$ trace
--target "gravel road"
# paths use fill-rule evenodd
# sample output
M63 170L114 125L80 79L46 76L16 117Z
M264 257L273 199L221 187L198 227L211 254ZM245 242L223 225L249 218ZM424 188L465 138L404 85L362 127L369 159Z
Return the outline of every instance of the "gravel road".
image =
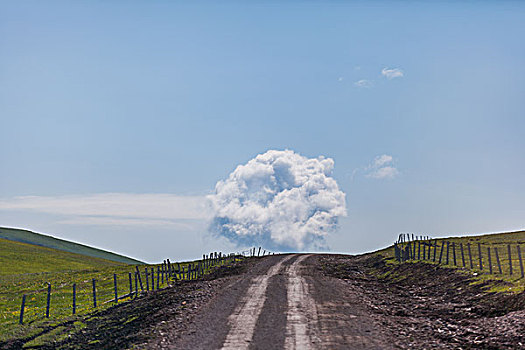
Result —
M495 293L490 291L490 284L476 282L471 275L458 270L424 263L392 264L379 254L368 254L357 256L326 254L289 254L246 259L241 262L219 267L203 278L190 281L173 281L172 286L155 292L143 293L135 300L83 316L76 323L74 319L45 327L39 335L58 334L34 348L45 349L272 349L523 349L525 345L525 293ZM11 349L29 348L34 335L26 335L0 344L0 348Z
M287 255L271 256L263 259L250 270L248 278L236 279L219 293L213 301L195 319L188 335L175 344L173 348L194 349L392 349L388 341L388 334L381 330L357 297L357 293L340 280L323 276L316 267L317 255Z

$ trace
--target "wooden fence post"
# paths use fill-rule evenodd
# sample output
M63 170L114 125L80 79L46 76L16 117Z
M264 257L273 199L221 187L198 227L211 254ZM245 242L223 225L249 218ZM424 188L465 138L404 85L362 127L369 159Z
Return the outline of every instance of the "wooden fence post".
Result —
M117 278L117 274L114 274L114 291L115 299L115 303L118 303L118 293Z
M152 266L151 271L151 290L153 291L155 290L154 285L155 285L154 274L154 269Z
M74 282L73 287L73 299L72 310L73 316L76 312L76 285Z
M143 289L144 291L142 282L141 278L140 273L138 266L134 266L136 267L136 276L138 276L138 280L140 284L141 291L143 291Z
M498 251L497 247L494 247L496 259L498 265L499 273L500 274L502 274L502 270L499 257Z
M418 241L418 246L417 259L420 260L421 254L421 243L422 242Z
M521 278L524 278L524 270L521 254L520 246L518 244L517 246L517 250L519 261L521 273Z
M22 300L20 312L19 323L22 324L23 324L23 320L25 304L26 300L26 294L24 294L22 298Z
M129 291L130 298L133 294L133 290L132 275L130 271L129 274L129 284L130 292Z
M438 248L437 244L437 240L434 240L434 251L433 258L433 262L437 261L436 260L437 246Z
M94 279L92 279L92 287L93 299L93 303L95 309L97 306L96 288L96 280Z
M509 263L510 275L514 274L513 273L512 266L511 249L511 246L509 245L507 245L508 251L508 259Z
M446 243L446 265L449 265L449 249L450 243L448 240Z
M438 264L441 264L443 253L444 249L445 241L442 241L442 243L439 259Z
M50 309L50 305L51 289L51 283L48 282L47 295L46 312L46 318L49 318Z
M426 243L422 243L423 249L423 255L422 253L423 260L426 260L426 245L427 247Z
M138 297L138 281L137 272L135 272L135 297Z
M157 290L161 289L160 288L160 266L157 266Z
M431 258L431 248L432 244L430 240L428 240L428 253L427 260L430 260Z
M481 248L481 244L479 243L477 243L478 247L479 260L479 264L480 270L483 270L482 253Z
M149 291L149 278L148 269L146 266L145 270L145 274L146 286L146 290Z
M466 266L465 261L464 251L462 243L460 243L460 247L462 259L463 268L464 267Z
M456 255L455 246L455 242L452 242L452 246L453 258L454 266L457 266Z
M257 255L259 257L260 256L261 248L262 247L259 247Z
M489 274L492 274L492 267L491 252L490 247L487 247L488 257L489 270Z
M469 242L467 244L468 252L469 256L470 268L473 269L473 263L471 251L471 246Z

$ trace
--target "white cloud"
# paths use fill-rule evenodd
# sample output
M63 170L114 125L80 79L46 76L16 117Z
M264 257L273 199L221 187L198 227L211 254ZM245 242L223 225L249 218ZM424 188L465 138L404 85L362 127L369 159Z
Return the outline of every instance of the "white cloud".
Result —
M398 175L399 171L395 168L390 166L385 166L374 170L367 175L367 177L369 177L377 179L391 179Z
M393 166L393 157L389 155L384 154L380 156L377 156L372 163L366 167L367 172L366 177L378 179L391 179L399 175L399 171Z
M379 156L374 159L373 166L377 168L389 163L390 163L393 161L393 157L389 155L384 154L384 155Z
M338 80L340 82L342 82L344 79L344 77L339 77Z
M239 165L226 180L217 182L215 194L209 197L215 212L211 230L241 245L261 244L272 249L296 249L301 250L309 246L322 244L327 233L337 228L338 218L346 215L346 207L345 194L341 191L332 175L334 161L329 157L307 158L289 150L281 151L271 150L257 156L244 165Z
M385 68L382 69L381 74L387 78L387 79L391 80L391 79L403 77L404 75L403 71L398 68L394 68L390 69L385 67Z
M28 196L0 199L0 210L13 210L37 212L67 217L58 222L64 224L93 225L127 225L131 226L142 225L162 225L166 224L177 225L184 225L184 221L209 219L209 212L206 197L202 196L182 196L170 194L143 194L121 193L104 193L100 194L60 196Z
M363 79L354 83L355 86L361 88L369 88L373 87L373 82L369 80Z

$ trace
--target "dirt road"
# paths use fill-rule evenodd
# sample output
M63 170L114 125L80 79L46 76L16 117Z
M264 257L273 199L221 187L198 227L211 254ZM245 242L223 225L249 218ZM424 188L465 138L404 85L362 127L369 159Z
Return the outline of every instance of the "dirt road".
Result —
M175 344L173 348L196 349L372 349L387 349L392 348L388 341L388 335L374 320L356 295L343 281L321 275L316 267L316 255L295 255L273 256L264 259L251 269L249 278L238 279L225 289L212 301L211 305L196 318L189 335Z
M494 293L489 290L490 286L473 279L471 275L457 270L424 263L394 264L378 254L368 254L360 256L293 254L250 259L219 267L201 279L189 281L174 281L171 287L156 291L142 294L135 300L84 316L79 319L51 325L39 334L45 336L55 334L39 341L38 349L312 349L523 349L525 345L525 293ZM28 335L0 344L0 348L13 349L28 348L35 336Z

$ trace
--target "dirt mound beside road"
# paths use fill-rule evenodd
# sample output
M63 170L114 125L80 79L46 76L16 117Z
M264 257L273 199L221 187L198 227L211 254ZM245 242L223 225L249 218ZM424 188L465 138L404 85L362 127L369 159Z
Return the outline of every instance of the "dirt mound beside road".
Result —
M455 270L423 263L387 264L380 255L366 255L358 257L338 256L325 256L320 259L320 269L327 275L346 280L350 284L361 289L362 300L373 310L378 320L395 334L400 335L392 340L398 348L481 349L517 349L525 347L525 292L517 294L492 293L487 291L488 287L487 283L474 283L473 277Z

